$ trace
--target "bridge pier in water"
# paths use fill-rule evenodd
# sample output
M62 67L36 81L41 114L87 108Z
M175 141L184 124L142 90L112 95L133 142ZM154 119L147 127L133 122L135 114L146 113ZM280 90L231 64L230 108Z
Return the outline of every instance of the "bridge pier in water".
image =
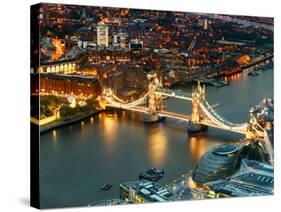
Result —
M167 118L166 117L152 114L145 114L144 117L144 123L153 123L163 121Z
M187 132L190 133L198 133L202 131L206 131L208 128L209 127L201 124L192 123L194 122L190 121L187 123Z

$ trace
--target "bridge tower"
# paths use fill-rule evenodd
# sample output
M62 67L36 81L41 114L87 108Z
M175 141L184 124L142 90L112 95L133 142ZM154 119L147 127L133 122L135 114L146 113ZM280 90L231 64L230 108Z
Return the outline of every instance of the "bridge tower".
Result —
M161 119L156 113L158 112L156 111L161 111L163 108L163 99L162 95L154 92L155 91L159 88L162 87L162 83L161 80L158 79L156 73L152 73L154 74L148 74L147 77L149 81L148 88L148 93L149 91L147 103L149 110L149 114L147 114L146 113L144 122L153 122L160 121Z
M194 123L199 123L203 118L204 114L200 106L200 104L204 102L205 100L205 85L201 86L199 80L197 86L193 87L192 92L192 110L191 121Z
M96 100L98 101L99 107L100 109L105 110L106 108L106 102L107 102L105 98L106 97L112 97L110 96L114 93L113 92L111 88L103 88L102 95L98 96Z
M149 81L148 88L149 92L148 99L148 105L150 113L155 113L158 111L162 110L163 108L162 98L163 98L161 94L158 94L153 91L155 91L159 88L162 87L162 83L161 80L158 79L156 73L152 73L154 74L148 74L147 77Z
M194 133L199 132L202 130L207 129L207 126L200 124L200 123L204 117L204 113L199 105L205 101L205 85L201 86L200 82L198 80L198 84L192 88L192 109L191 120L188 122L187 129L189 133Z

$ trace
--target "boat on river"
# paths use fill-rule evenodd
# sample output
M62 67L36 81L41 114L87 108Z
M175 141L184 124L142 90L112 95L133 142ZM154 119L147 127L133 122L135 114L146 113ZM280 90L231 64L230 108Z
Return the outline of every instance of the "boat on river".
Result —
M160 170L155 168L151 168L149 169L145 172L142 173L138 175L139 180L146 180L155 182L156 181L160 180L164 175L164 170Z

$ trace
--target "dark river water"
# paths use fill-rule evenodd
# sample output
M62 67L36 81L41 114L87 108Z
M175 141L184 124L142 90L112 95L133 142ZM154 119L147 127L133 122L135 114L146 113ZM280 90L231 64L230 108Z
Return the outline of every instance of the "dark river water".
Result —
M192 136L188 135L185 122L168 119L164 122L152 124L143 124L143 114L121 111L107 111L79 122L47 132L41 135L40 146L40 194L41 206L45 208L54 207L85 206L94 201L119 197L119 183L136 180L138 174L152 167L160 168L165 170L165 176L158 182L164 185L190 170L195 166L200 158L209 148L220 144L236 142L243 136L218 129L209 128L207 132L202 132ZM219 88L206 86L206 98L211 105L221 104L215 109L228 120L237 123L248 122L248 112L251 106L255 105L264 97L273 97L273 70L263 71L256 77L249 76L245 73L234 75L228 78L231 85ZM165 100L166 110L189 114L191 110L191 102L170 98ZM187 92L191 93L191 85L181 85L173 87ZM112 190L105 192L98 192L104 184L113 184Z

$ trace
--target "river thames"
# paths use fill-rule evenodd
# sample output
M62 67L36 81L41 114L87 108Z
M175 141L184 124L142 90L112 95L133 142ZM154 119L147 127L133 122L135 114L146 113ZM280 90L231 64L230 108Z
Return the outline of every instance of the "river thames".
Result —
M85 206L94 201L102 200L119 197L119 183L136 180L139 173L143 172L152 167L165 170L165 176L158 182L164 185L192 169L197 163L200 158L209 148L220 144L238 142L242 135L211 128L206 131L192 136L188 135L185 122L167 119L163 122L152 124L143 124L143 114L112 110L88 118L82 121L41 134L40 147L40 196L42 208L69 206ZM212 105L220 105L216 109L224 118L235 123L248 122L248 110L265 97L273 98L273 69L265 71L259 71L259 76L249 76L245 73L237 74L227 78L231 85L219 88L206 86L206 100ZM170 98L164 102L165 110L189 114L191 113L191 102ZM191 93L191 84L176 86L172 89L179 89L187 93ZM112 190L100 192L98 191L104 184L113 184Z

